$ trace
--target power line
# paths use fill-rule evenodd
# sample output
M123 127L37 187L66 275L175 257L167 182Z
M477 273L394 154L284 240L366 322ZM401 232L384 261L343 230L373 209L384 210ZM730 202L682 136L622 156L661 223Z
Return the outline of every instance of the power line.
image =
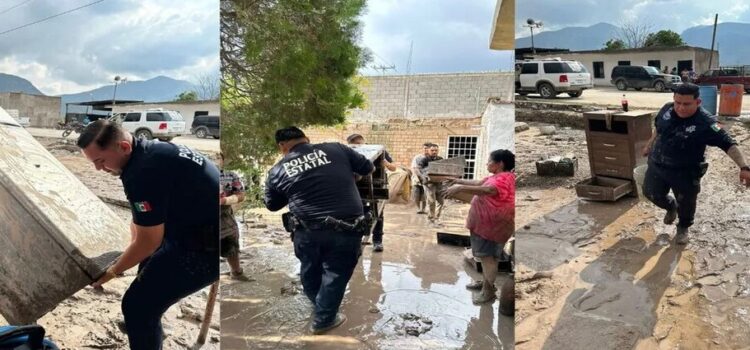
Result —
M78 10L100 3L105 0L99 0L65 11L45 18L29 23L1 32L0 31L0 35L2 35L36 24L58 17Z
M34 0L25 0L20 3L13 6L2 11L0 11L0 14L3 14L8 12L14 9L32 1Z

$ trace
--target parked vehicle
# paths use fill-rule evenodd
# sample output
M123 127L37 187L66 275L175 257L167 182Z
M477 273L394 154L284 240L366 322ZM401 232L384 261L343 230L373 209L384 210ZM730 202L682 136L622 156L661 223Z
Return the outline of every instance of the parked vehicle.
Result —
M116 121L122 125L124 129L139 138L142 137L148 139L158 138L163 141L170 141L175 137L182 136L185 132L185 123L184 119L180 113L176 111L164 110L159 108L139 111L131 111L114 115L110 118Z
M666 74L660 72L657 68L649 66L617 66L613 68L611 75L611 83L616 86L618 90L624 91L630 88L640 91L645 88L653 89L659 92L666 91L682 83L681 77L676 75Z
M713 85L719 88L724 84L743 84L745 92L750 93L750 70L745 70L744 67L728 67L726 68L722 68L709 70L697 77L695 83L701 85Z
M554 98L560 93L566 93L572 97L581 97L583 90L593 88L593 81L591 75L581 63L577 61L564 60L556 58L555 59L529 60L520 62L516 65L517 69L516 76L516 92L523 96L532 93L537 93L544 98Z
M195 135L200 138L206 138L210 136L216 139L220 139L220 116L215 116L205 115L203 116L196 116L193 121L190 129L191 133Z

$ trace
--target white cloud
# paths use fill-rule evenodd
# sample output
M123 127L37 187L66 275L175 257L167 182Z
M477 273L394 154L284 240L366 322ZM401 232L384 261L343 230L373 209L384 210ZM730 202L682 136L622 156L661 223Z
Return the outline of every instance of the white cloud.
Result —
M174 0L119 0L105 2L35 25L0 36L0 72L18 75L29 80L46 94L73 93L111 83L112 78L116 75L127 76L130 80L147 79L162 74L178 78L201 74L197 70L203 69L218 72L218 44L219 0L180 1ZM33 2L0 15L0 31L29 22L82 5L87 2L78 0L59 2Z

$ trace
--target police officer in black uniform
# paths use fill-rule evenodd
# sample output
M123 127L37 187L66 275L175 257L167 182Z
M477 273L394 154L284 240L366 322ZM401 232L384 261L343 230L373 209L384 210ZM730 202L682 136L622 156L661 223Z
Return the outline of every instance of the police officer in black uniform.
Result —
M285 220L285 226L292 231L295 254L301 262L301 279L305 294L314 306L313 334L320 334L343 323L346 317L338 312L345 291L361 252L361 239L367 227L363 213L363 206L356 184L355 175L364 176L371 174L375 170L372 162L346 145L334 143L310 144L303 131L295 127L277 130L275 138L283 157L269 172L265 192L265 206L272 211L277 211L288 205L291 216Z
M740 181L750 185L750 169L735 142L719 125L715 116L709 115L705 109L700 108L699 87L691 82L681 85L674 90L674 102L666 104L658 113L655 120L656 131L648 144L643 151L644 156L648 156L648 166L642 191L648 199L661 208L667 210L664 220L664 224L671 224L679 217L675 239L678 244L686 244L688 240L688 228L693 224L701 178L707 169L704 156L706 146L717 146L727 153L740 169L739 173ZM671 188L674 196L668 194Z
M88 125L79 138L77 144L97 169L120 177L132 210L131 243L119 258L93 286L98 287L139 263L138 274L123 297L122 308L131 349L146 350L161 349L162 338L161 317L171 305L216 281L219 274L219 208L217 198L219 186L219 172L216 166L202 155L180 145L135 138L115 123L105 120L98 120Z

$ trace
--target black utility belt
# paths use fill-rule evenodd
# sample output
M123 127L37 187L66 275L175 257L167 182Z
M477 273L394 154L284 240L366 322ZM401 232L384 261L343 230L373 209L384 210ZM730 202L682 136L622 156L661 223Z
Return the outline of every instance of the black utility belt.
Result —
M671 171L680 172L687 172L691 173L693 172L697 172L695 175L699 177L703 177L706 173L708 169L709 163L704 161L696 165L687 165L675 166L656 163L650 163L649 165L653 164L658 167L664 169Z
M368 220L369 215L363 215L357 218L339 219L329 216L322 219L308 220L302 220L295 217L290 213L286 213L282 215L282 219L286 232L293 232L301 230L308 231L319 231L328 230L344 232L353 232L363 234L367 233L370 226Z

